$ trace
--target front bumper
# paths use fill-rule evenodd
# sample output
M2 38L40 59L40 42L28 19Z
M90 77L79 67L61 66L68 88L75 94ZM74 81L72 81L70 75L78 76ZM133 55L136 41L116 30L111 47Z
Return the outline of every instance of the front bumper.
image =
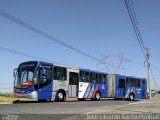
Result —
M33 92L25 94L18 93L14 93L14 97L19 98L26 98L37 99L38 97L38 95L36 91Z

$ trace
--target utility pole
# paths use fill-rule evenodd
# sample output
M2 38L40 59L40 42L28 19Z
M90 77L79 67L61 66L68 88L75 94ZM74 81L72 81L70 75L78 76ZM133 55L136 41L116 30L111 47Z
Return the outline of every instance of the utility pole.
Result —
M151 86L150 82L151 84L150 79L150 50L151 49L147 48L147 61L148 75L148 81L149 95L149 99L151 99Z

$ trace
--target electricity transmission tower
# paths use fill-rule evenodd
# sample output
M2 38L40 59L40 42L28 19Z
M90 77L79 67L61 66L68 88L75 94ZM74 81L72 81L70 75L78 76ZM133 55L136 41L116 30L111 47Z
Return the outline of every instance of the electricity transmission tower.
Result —
M106 71L112 74L114 74L118 73L121 68L122 67L125 67L123 65L126 63L133 63L133 61L127 58L125 58L123 53L119 53L121 54L110 55L106 55L102 54L102 56L100 60L97 64L98 65L103 65ZM124 69L124 73L125 71L125 69L123 68Z

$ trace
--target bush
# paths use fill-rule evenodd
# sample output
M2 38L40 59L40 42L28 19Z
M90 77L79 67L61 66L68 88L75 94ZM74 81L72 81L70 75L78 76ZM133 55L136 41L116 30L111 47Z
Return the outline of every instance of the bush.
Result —
M0 97L14 97L13 94L14 93L0 93Z

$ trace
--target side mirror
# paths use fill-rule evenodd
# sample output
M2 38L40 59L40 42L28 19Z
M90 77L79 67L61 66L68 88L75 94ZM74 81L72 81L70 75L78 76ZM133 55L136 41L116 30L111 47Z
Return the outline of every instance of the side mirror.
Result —
M13 77L15 77L16 76L17 68L15 68L13 72Z

